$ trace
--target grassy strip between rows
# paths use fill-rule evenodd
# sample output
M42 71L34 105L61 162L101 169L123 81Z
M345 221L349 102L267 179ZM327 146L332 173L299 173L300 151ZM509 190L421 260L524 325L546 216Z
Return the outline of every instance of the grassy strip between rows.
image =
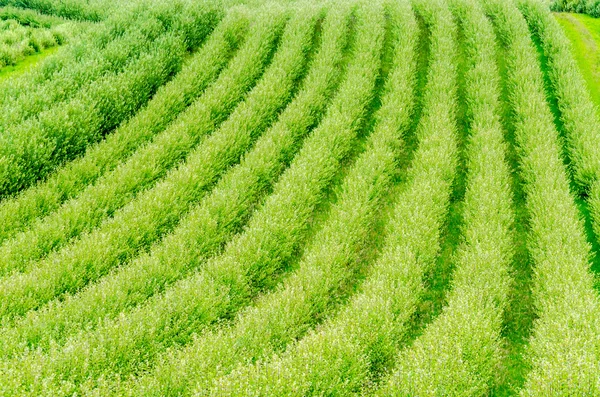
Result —
M34 262L66 244L71 239L98 226L103 220L134 198L136 194L166 174L170 167L182 160L197 143L226 117L263 70L262 66L270 53L271 41L255 37L235 59L234 63L200 99L177 118L178 114L217 76L233 52L231 47L238 43L247 23L245 16L234 13L216 33L205 49L201 50L172 82L163 87L145 109L100 143L90 149L84 157L69 164L50 177L46 182L25 191L14 199L0 203L1 236L5 239L13 237L0 246L0 274L28 270ZM253 64L239 62L253 60ZM168 125L175 118L175 124Z
M297 79L301 74L313 36L314 18L307 17L295 21L286 31L282 45L267 72L248 96L234 111L228 120L193 151L182 165L171 172L153 188L145 191L95 230L41 262L31 271L10 276L0 280L0 295L7 298L0 307L1 315L9 317L22 314L41 305L62 293L71 293L104 275L113 267L130 259L173 228L194 202L202 198L217 180L220 174L237 161L275 116L291 95ZM274 21L259 29L257 49L258 57L268 54L286 19L282 10L267 13ZM212 114L201 112L205 119L200 121L210 122ZM204 129L205 133L210 131L210 126Z
M58 51L60 47L56 46L41 51L35 54L29 56L22 61L13 66L9 66L3 67L0 71L0 85L3 80L11 79L10 78L24 74L28 71L34 69L38 64L40 62L47 58L52 56Z
M539 318L534 322L533 335L527 348L527 355L531 368L521 393L525 396L570 395L597 395L600 391L600 380L598 373L600 350L600 303L593 287L593 278L589 270L590 248L586 241L583 224L569 190L569 181L561 157L558 136L545 96L541 69L536 61L537 54L529 35L527 24L517 8L513 4L496 0L485 2L486 10L495 23L506 52L510 98L515 118L515 135L521 153L520 166L525 182L526 202L531 218L529 248L534 264L533 295Z
M141 146L152 139L162 131L214 81L230 59L246 33L249 18L241 9L230 12L208 41L183 68L175 78L160 89L146 107L104 140L89 149L85 156L70 163L49 177L47 181L25 191L17 197L0 202L0 242L12 237L18 232L22 231L35 220L55 210L64 202L77 196L89 185L124 161ZM26 239L26 253L10 248L22 261L31 258L32 240L29 233ZM11 261L4 254L0 254L3 270L11 267ZM102 203L105 212L109 213L116 208L104 199ZM44 237L45 245L56 246L49 237ZM67 235L74 236L73 225ZM86 206L89 217L90 211L89 202ZM0 252L5 252L7 248L1 247ZM161 157L153 153L153 158ZM163 162L165 169L168 162ZM49 223L47 218L44 223Z
M576 60L588 91L591 98L597 108L600 104L600 72L599 51L598 44L600 41L600 20L584 15L577 15L565 13L554 13L553 16L561 27L563 32L568 38L570 42L570 49Z
M321 136L321 140L312 140L306 145L275 187L274 192L251 220L245 232L231 242L223 254L210 261L195 275L177 284L163 295L156 296L142 306L115 320L108 321L95 331L82 334L68 343L63 349L51 351L48 355L33 355L29 357L33 361L28 364L22 361L31 377L23 374L17 365L12 379L21 378L26 383L38 379L37 387L44 387L43 379L50 380L43 374L54 375L54 386L68 388L69 384L59 379L78 383L88 379L90 384L81 387L94 385L97 375L126 374L170 345L187 341L192 333L220 318L232 315L243 306L259 291L271 282L302 241L307 227L307 220L322 197L325 189L339 168L341 161L350 150L370 100L377 75L381 49L369 41L358 46L358 56L347 72L355 78L341 88L341 93L330 107L324 120L313 133ZM61 394L58 390L49 390L48 394ZM89 352L81 355L81 349Z
M264 193L268 191L298 149L303 137L318 120L328 102L328 96L335 87L345 41L346 26L348 22L347 18L336 19L333 31L327 25L322 49L319 53L302 89L295 100L287 107L276 124L260 138L255 147L243 160L241 164L224 175L210 195L198 205L162 243L138 258L129 266L123 268L78 294L67 298L64 302L55 302L38 312L33 312L13 328L2 332L7 337L2 339L3 353L14 352L20 341L24 341L26 345L47 349L51 343L63 343L66 337L93 323L99 318L105 318L145 300L196 267L214 253L235 233L239 231Z
M402 322L397 316L407 315L405 321L410 317L411 310L405 310L395 305L404 298L416 301L413 288L406 296L397 296L399 290L407 287L403 274L410 267L397 264L402 252L410 255L412 243L424 248L419 254L420 261L428 259L431 265L439 248L438 232L449 198L456 160L456 140L453 133L455 92L455 72L452 59L453 40L443 40L440 36L451 39L453 28L450 24L433 24L430 67L423 104L423 118L418 131L420 143L409 176L409 184L400 197L383 253L365 282L360 293L337 315L282 354L272 360L241 368L218 381L212 390L212 395L346 395L359 392L371 382L393 359ZM414 49L419 32L406 2L395 5L400 8L404 29L405 50ZM433 224L422 217L418 206L425 206L425 216L434 216ZM427 211L428 204L439 199L435 211ZM401 94L392 90L389 98ZM435 167L431 161L432 154L436 158ZM434 186L425 184L441 182ZM389 128L396 128L393 121ZM411 54L403 57L411 60ZM424 172L428 177L420 178ZM384 98L383 110L387 102Z
M77 44L55 56L50 64L27 78L26 84L18 84L18 92L10 96L10 90L3 90L0 110L0 132L5 133L27 118L34 116L56 104L71 99L83 87L89 88L89 84L107 74L120 72L128 64L136 60L141 52L147 52L153 41L166 31L175 27L173 12L158 10L154 13L149 11L143 12L138 16L132 17L128 28L104 46L92 40ZM201 18L197 23L211 25L214 15L207 11L204 22ZM61 68L53 73L49 71Z
M510 231L513 220L509 184L509 170L504 158L503 134L499 116L499 74L495 62L495 37L491 26L476 2L469 0L455 0L450 3L462 27L467 59L466 88L466 99L471 134L467 148L467 185L464 208L465 225L464 238L457 255L457 263L446 307L410 348L402 353L395 381L402 386L396 390L401 395L438 396L481 396L489 393L501 355L500 335L504 310L507 304L512 237Z

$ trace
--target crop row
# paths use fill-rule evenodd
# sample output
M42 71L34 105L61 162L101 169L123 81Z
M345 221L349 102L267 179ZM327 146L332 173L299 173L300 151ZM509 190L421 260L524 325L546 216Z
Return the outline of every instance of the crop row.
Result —
M24 26L13 20L8 20L4 21L0 20L0 70L5 66L14 65L26 57L62 43L67 39L58 30L54 30L43 28L34 28Z
M561 120L568 144L569 153L575 180L581 193L586 197L591 210L592 224L596 236L600 236L600 151L596 150L600 145L600 137L597 132L600 128L600 121L586 85L570 49L570 44L557 22L547 10L537 3L529 1L520 1L519 5L534 33L540 39L541 45L548 62L548 72L560 111Z
M217 188L214 193L221 206L227 205L225 199L230 197L242 207L243 201L251 200L256 194L250 187L249 183L256 179L263 179L266 172L272 173L276 170L278 175L283 169L287 161L281 162L292 153L289 153L292 135L302 134L307 122L314 118L311 108L316 105L322 108L317 112L322 112L328 102L326 92L331 90L331 82L338 80L332 77L340 72L336 64L343 60L343 51L347 39L350 8L342 7L329 13L323 27L323 42L305 86L297 98L284 112L276 125L258 142L256 147L246 158L238 170L225 177L223 181L228 190ZM105 384L101 393L107 395L111 392L149 395L153 393L157 395L187 393L192 391L191 377L198 375L210 381L211 373L202 371L204 367L214 371L210 364L218 363L219 368L226 368L230 360L235 360L235 351L231 352L214 350L219 346L227 345L231 338L217 334L211 341L218 344L210 344L211 349L204 352L205 356L199 360L192 359L198 366L179 368L178 378L169 376L169 381L149 386L155 380L149 377L134 385L126 384L117 385ZM315 140L323 140L323 133L316 132L307 138L305 145L313 146ZM238 335L245 339L275 334L271 329L264 334L257 333ZM203 220L205 224L209 219L197 217L193 224L198 225L198 220ZM269 320L251 315L253 321ZM240 348L244 350L249 349L249 345ZM202 237L195 235L195 241ZM252 344L256 349L261 346ZM180 374L182 369L187 375ZM282 319L287 316L276 317Z
M169 77L180 69L185 55L182 37L167 33L153 43L149 52L130 64L122 73L105 77L64 104L58 104L41 113L34 119L30 119L0 134L0 189L4 196L17 192L29 186L52 171L59 165L72 159L83 152L89 144L98 141L122 121L136 112Z
M35 10L41 13L78 20L100 21L106 17L107 8L105 2L99 1L84 2L79 0L0 0L0 6L13 6Z
M580 191L586 192L594 182L600 178L600 152L596 150L600 142L597 132L600 128L600 124L584 80L571 53L569 41L562 31L558 23L543 5L528 1L521 1L519 5L528 19L533 31L540 39L541 46L548 61L548 73L557 101L564 130L567 132L568 146L575 181Z
M226 327L204 334L183 351L167 355L152 374L133 385L120 387L131 394L150 393L157 395L191 395L195 389L202 394L207 392L215 379L226 374L238 365L249 361L268 357L302 335L313 325L332 311L356 279L357 270L361 268L361 255L376 218L371 215L380 208L382 198L391 185L401 139L398 133L407 122L410 111L412 93L409 75L399 73L392 80L407 90L398 95L402 101L387 101L378 126L369 141L366 151L358 158L344 181L340 195L323 227L314 237L313 242L304 252L296 271L275 292L263 295L256 304L241 313L231 327ZM370 5L373 9L358 8L356 25L357 35L355 42L357 49L370 43L383 41L383 11ZM411 55L410 48L394 47L399 56ZM314 141L322 141L324 137L316 133L305 143L312 146ZM352 81L351 66L346 86ZM413 73L409 64L406 68Z
M551 8L556 11L569 12L585 13L597 18L600 17L600 1L596 0L551 0Z
M307 228L307 221L339 167L342 160L351 148L376 80L381 50L369 40L360 43L357 59L347 72L355 78L342 87L338 99L333 103L323 121L313 134L320 136L303 147L297 158L275 186L274 192L253 217L244 233L239 235L228 245L223 254L211 260L195 275L177 284L163 295L158 296L126 316L105 324L94 333L87 334L65 347L62 354L70 355L80 348L93 345L98 358L106 357L105 366L110 362L111 351L119 355L119 369L109 368L121 373L131 371L133 366L151 357L170 344L188 341L191 332L196 331L222 317L232 315L250 300L260 290L261 282L270 281L271 277L261 278L265 274L275 275L301 244ZM114 345L104 343L106 335L116 335L120 335L119 352L113 349ZM81 356L77 352L73 358Z
M598 373L600 350L600 303L593 287L593 277L589 270L590 249L585 238L584 226L570 191L568 177L562 160L558 136L545 96L542 73L538 63L536 50L530 38L527 23L515 5L501 1L490 1L485 3L486 10L493 20L505 49L507 68L507 84L511 106L515 119L515 137L521 153L520 167L525 183L526 203L530 218L529 250L534 264L533 295L538 317L534 322L533 331L527 350L527 358L532 367L521 395L592 395L600 393L600 379Z
M58 17L46 15L40 13L33 10L13 7L10 6L0 7L0 20L14 20L24 26L28 26L34 28L50 28L67 22L65 19Z
M87 33L74 40L72 44L51 58L39 68L17 80L9 79L9 83L3 84L0 94L2 109L0 113L0 131L4 131L30 117L34 116L51 107L55 103L69 100L84 86L109 73L119 73L133 59L137 59L140 51L148 51L150 43L166 31L175 27L181 19L173 14L179 7L172 9L156 6L149 10L141 10L133 16L127 13L122 17L100 27L87 29ZM213 11L207 10L206 15L195 22L204 27L209 31L216 18Z

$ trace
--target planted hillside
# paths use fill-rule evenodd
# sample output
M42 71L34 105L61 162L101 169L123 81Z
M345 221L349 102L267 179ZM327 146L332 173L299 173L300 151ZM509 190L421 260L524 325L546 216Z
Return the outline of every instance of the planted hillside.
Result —
M0 96L0 396L593 396L600 393L600 301L597 278L600 225L600 113L593 101L595 88L552 10L562 9L593 14L593 2L515 0L237 1L0 0L0 66Z

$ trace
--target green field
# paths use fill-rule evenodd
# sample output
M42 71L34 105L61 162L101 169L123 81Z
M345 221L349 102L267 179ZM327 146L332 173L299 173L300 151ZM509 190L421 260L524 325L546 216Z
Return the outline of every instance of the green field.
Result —
M166 0L0 0L0 57L4 35L18 56L0 67L0 396L600 396L600 137L600 20L582 15L551 12L546 2L535 0L216 1ZM40 45L41 36L55 41Z

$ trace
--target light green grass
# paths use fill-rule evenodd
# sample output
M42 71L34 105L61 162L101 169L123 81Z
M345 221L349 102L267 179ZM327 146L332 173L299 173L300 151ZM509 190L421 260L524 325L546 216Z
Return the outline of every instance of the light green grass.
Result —
M38 65L41 61L52 55L57 52L60 47L56 46L55 47L51 47L34 54L25 58L21 61L14 65L6 66L0 69L0 81L10 78L22 75Z
M562 27L572 45L572 49L580 69L583 75L595 105L600 106L600 19L591 17L587 15L568 13L553 13L556 19Z

